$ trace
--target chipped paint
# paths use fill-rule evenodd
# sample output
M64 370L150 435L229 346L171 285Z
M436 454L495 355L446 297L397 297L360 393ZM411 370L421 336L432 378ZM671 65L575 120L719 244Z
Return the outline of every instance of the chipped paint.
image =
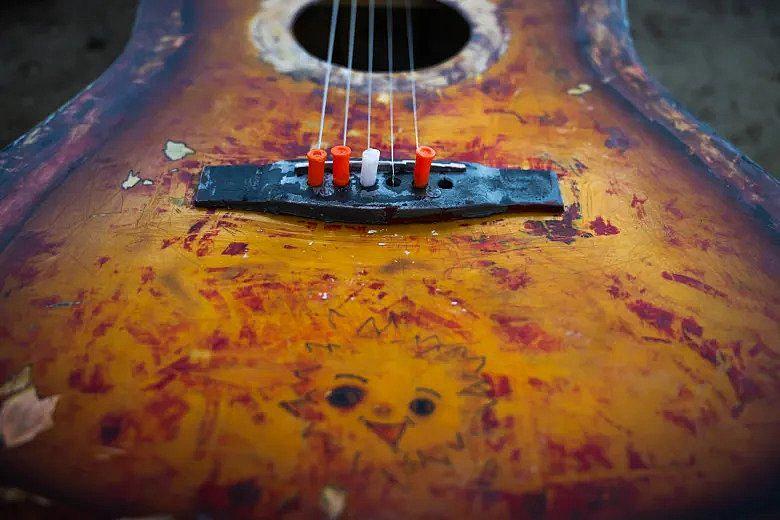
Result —
M35 439L39 434L54 427L53 414L60 396L52 396L40 399L35 388L31 387L12 396L4 401L0 407L0 440L5 448L15 448L28 443Z
M320 498L320 502L322 510L330 520L335 520L340 518L346 507L347 493L346 491L337 487L329 485L324 487L321 492Z
M170 161L177 161L195 153L196 152L185 144L187 143L168 140L163 148L163 152L166 158Z
M140 172L137 173L132 170L129 170L127 177L121 184L121 189L128 190L140 184L143 185L150 185L154 184L153 180L140 177Z
M591 85L587 83L580 83L575 87L571 88L567 90L567 94L575 96L581 96L587 93L592 91Z

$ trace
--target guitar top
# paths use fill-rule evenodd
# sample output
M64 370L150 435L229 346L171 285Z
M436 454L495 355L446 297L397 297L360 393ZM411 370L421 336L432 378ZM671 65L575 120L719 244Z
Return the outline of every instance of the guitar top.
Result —
M356 38L349 45L350 0L342 0L331 62L326 58L332 2L300 0L143 0L129 47L107 72L59 111L0 153L0 482L52 499L77 515L337 518L606 517L739 511L776 492L780 455L780 186L767 173L679 107L641 66L631 45L623 2L616 0L482 0L376 3L374 74L366 72L366 16L374 2L357 2ZM414 10L417 68L397 58L393 75L386 53L406 54L405 11ZM436 45L457 47L447 59L423 62ZM449 16L463 22L444 35L434 31ZM346 48L354 48L352 71L339 61ZM354 150L340 164L342 142Z

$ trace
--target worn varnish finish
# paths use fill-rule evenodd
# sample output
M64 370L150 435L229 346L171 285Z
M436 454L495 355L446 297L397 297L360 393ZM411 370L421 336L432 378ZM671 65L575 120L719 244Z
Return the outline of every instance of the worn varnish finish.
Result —
M1 255L0 380L30 365L39 396L60 395L52 427L24 446L0 450L2 479L72 504L124 513L227 513L234 516L309 516L337 511L341 497L349 517L553 516L620 516L639 511L692 511L721 506L738 507L775 487L780 429L777 183L682 112L662 109L664 99L632 57L619 8L607 0L501 2L498 13L512 34L508 51L482 77L422 95L421 128L444 158L501 166L550 167L558 173L567 207L564 217L515 215L472 221L378 227L338 225L251 213L198 210L189 203L202 167L211 164L270 162L304 155L316 133L319 85L279 75L257 57L247 32L256 1L147 1L129 53L98 82L100 97L87 92L3 153L3 198L0 207L7 244ZM334 408L325 398L339 374L360 375L366 398L350 411ZM422 396L419 386L439 393L432 415L415 415L408 403ZM167 141L185 142L195 153L172 162L162 152ZM399 134L398 147L412 155L409 131ZM129 171L147 181L123 190ZM582 82L593 88L580 96L566 93ZM386 111L379 104L376 127L386 127ZM332 100L336 114L344 92L337 89ZM91 103L90 117L70 117ZM353 138L362 140L364 127L356 123ZM337 116L325 134L337 135Z

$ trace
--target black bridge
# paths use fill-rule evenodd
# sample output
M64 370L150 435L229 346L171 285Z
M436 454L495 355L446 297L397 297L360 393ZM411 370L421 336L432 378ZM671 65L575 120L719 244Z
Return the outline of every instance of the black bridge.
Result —
M382 224L392 222L431 221L455 218L479 217L509 211L561 213L564 207L556 173L550 171L507 168L493 168L473 163L432 163L429 187L420 190L412 186L413 161L395 161L393 174L389 161L380 162L376 185L366 188L361 186L358 177L360 161L351 161L351 185L335 189L328 174L324 186L313 188L307 185L307 161L281 161L263 166L247 165L209 166L202 171L194 202L199 207L253 210L338 222ZM325 172L330 172L331 166L328 161Z

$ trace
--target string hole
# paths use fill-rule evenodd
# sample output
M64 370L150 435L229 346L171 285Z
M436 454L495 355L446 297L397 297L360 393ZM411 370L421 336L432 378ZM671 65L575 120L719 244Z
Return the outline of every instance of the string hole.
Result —
M401 184L401 180L398 176L394 177L390 176L392 177L387 177L386 181L386 185L391 188L396 188L400 186Z
M452 189L454 184L453 185L453 181L448 178L444 177L445 178L441 178L438 182L438 187L442 189Z

